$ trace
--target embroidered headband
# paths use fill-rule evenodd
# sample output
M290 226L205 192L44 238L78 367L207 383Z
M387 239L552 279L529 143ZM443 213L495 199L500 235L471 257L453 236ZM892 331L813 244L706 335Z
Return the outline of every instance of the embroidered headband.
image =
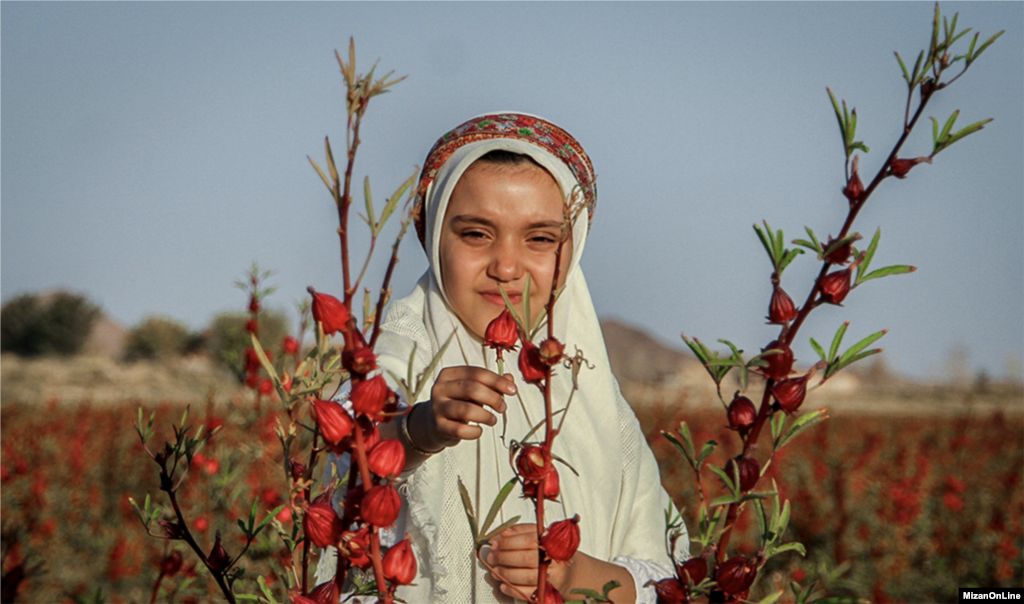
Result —
M591 221L596 203L596 188L591 161L576 139L559 127L543 119L518 113L501 113L479 116L471 119L445 134L435 143L426 158L419 181L414 208L416 231L422 245L425 241L425 222L423 209L428 189L433 182L440 168L456 150L465 145L482 140L503 138L521 140L535 145L562 161L574 176L588 206L588 225Z

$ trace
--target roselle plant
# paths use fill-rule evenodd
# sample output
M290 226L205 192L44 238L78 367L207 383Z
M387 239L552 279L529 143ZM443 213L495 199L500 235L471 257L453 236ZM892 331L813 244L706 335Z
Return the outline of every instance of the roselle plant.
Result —
M142 507L131 501L148 532L154 537L185 542L207 569L228 603L243 600L276 604L277 599L266 578L258 577L259 594L237 594L235 586L245 575L239 561L262 530L272 526L288 553L283 574L292 602L336 602L345 590L354 595L372 595L382 602L393 602L396 588L414 580L417 564L408 538L384 551L379 532L395 523L401 503L394 482L405 466L405 450L398 440L381 438L378 426L399 415L398 397L380 374L374 351L402 238L413 219L410 202L418 169L388 198L377 218L368 177L364 180L365 214L361 217L370 229L370 244L359 274L353 272L349 236L354 162L360 142L359 131L370 100L405 78L356 74L354 42L350 41L348 60L335 53L347 88L346 142L344 172L339 172L329 139L325 139L326 172L311 158L310 162L323 181L337 206L343 295L336 297L309 288L311 303L301 305L299 337L284 337L282 358L276 365L260 339L257 319L263 297L271 292L260 285L267 275L254 266L247 281L240 283L249 293L251 347L246 353L246 384L255 391L256 403L263 397L279 399L283 413L275 430L282 447L281 467L290 500L258 520L258 500L253 502L248 521L237 521L247 545L233 553L218 533L209 550L197 541L177 497L192 460L215 433L199 428L191 435L186 414L174 429L175 441L153 451L147 445L154 435L154 416L144 423L141 409L136 429L147 452L159 467L161 484L175 515L167 519L147 496ZM407 191L409 195L383 280L375 301L366 287L361 306L361 320L354 306L379 236ZM335 579L320 585L311 585L309 573L313 548L336 547L338 552ZM350 472L316 487L317 465L325 452L351 456ZM433 362L421 375L395 376L407 402L416 400L434 366ZM315 322L315 344L303 356L299 348L310 312ZM333 494L340 488L346 489L341 515L336 511ZM335 346L329 337L341 333L343 345ZM333 401L346 384L348 393ZM260 378L260 367L268 376Z
M956 110L942 125L932 117L932 150L928 155L910 158L899 155L931 98L957 80L1003 32L997 33L979 45L979 33L975 33L965 51L953 51L955 46L971 29L957 30L958 15L943 19L936 3L929 47L918 55L912 69L895 53L908 89L902 133L866 187L859 174L860 155L869 153L868 145L856 139L857 113L827 90L839 124L844 153L845 186L840 189L849 209L837 233L823 241L807 226L808 239L795 239L787 249L782 229L773 230L767 222L753 226L771 261L773 293L768 305L768 323L780 326L779 335L752 358L745 360L741 350L728 340L718 340L730 348L730 355L721 357L696 338L682 337L714 381L730 427L742 444L742 453L720 465L706 463L719 444L712 440L697 446L685 421L675 433L662 432L678 449L696 475L700 498L697 526L691 527L692 542L699 545L700 555L676 566L676 576L657 583L659 602L680 603L706 597L709 602L745 602L761 568L770 557L792 551L806 554L803 544L782 542L792 511L788 500L781 503L774 479L770 489L755 490L777 452L803 432L828 418L826 408L800 414L810 381L820 370L822 374L814 389L852 363L882 351L871 347L887 330L871 334L843 351L842 344L849 322L841 324L827 350L812 337L809 343L821 359L800 375L793 378L795 360L791 347L808 314L823 305L840 305L863 283L877 278L912 272L916 268L902 264L872 270L871 263L881 240L878 228L866 248L858 248L863 237L852 228L856 217L880 184L888 177L907 178L912 169L924 163L931 164L936 155L954 143L979 130L991 120L983 120L953 131L960 112ZM810 250L822 265L802 305L797 306L781 286L784 270L798 257ZM755 556L729 555L729 544L737 519L741 513L753 513L761 536ZM722 381L733 368L739 372L741 388L727 404L722 395ZM702 473L706 468L723 483L725 494L708 501ZM758 407L743 393L748 390L751 371L765 378ZM670 552L682 533L682 519L666 518ZM805 587L792 583L793 596L797 602L808 602L816 585ZM770 443L758 443L766 424L770 430ZM770 593L762 602L775 602L784 592Z

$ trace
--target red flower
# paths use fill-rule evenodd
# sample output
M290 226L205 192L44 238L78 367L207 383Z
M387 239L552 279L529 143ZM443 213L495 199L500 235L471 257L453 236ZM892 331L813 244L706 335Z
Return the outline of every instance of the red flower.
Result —
M273 391L273 385L272 381L268 378L263 378L258 385L258 392L262 395L270 395Z
M159 567L162 576L172 577L178 573L181 568L183 561L183 557L180 551L175 550L160 560Z
M768 319L771 324L783 324L796 318L798 312L792 299L781 287L775 285L770 303Z
M390 548L385 555L382 562L384 577L400 585L408 585L415 579L417 571L417 562L408 538Z
M201 532L205 532L209 527L209 521L205 516L201 516L196 519L194 523L194 527L197 531Z
M564 604L564 598L554 586L549 583L546 586L544 602L543 604ZM535 590L532 595L532 601L537 601L539 597L539 590Z
M257 321L251 319L246 322L245 330L249 333L257 333Z
M542 361L549 366L555 366L563 359L565 345L561 343L556 339L552 338L548 338L543 341L539 348L539 355Z
M220 531L217 531L215 538L215 543L207 559L209 565L212 570L222 572L227 569L231 562L231 557L221 542L221 538Z
M761 468L759 462L754 458L738 456L730 461L725 467L728 476L736 483L737 481L736 469L738 466L739 474L738 484L741 492L746 492L753 489L760 477Z
M788 378L780 381L772 386L772 393L781 409L788 414L795 412L802 404L805 398L807 383L811 376L810 373L798 378Z
M848 268L830 273L822 278L820 282L821 299L825 302L838 305L841 304L849 292L851 287L851 269Z
M534 445L526 445L521 450L516 460L516 467L520 476L524 481L538 483L552 468L552 463L550 453L540 446Z
M393 392L389 389L383 376L378 375L370 379L360 381L353 386L350 396L352 407L355 412L370 417L375 417L384 410L385 405L396 400Z
M510 311L506 308L493 320L489 324L485 332L485 345L494 349L499 355L503 351L509 351L514 350L518 342L518 329L515 321Z
M370 528L365 526L356 531L346 531L342 533L339 546L343 556L347 558L352 566L361 569L367 569L373 564L368 555L370 548Z
M385 439L378 442L368 453L368 467L376 475L385 478L398 475L404 470L406 459L405 451L400 441L396 439Z
M736 595L746 592L751 586L757 575L757 564L754 560L741 556L735 556L722 563L716 572L715 579L719 587L727 594Z
M577 513L573 518L556 522L550 525L540 540L540 545L551 560L564 562L570 560L576 552L580 543L579 515Z
M681 581L688 581L696 586L706 578L708 569L707 560L701 556L695 558L691 558L681 565L677 565L677 573Z
M753 426L757 415L756 409L753 403L749 398L742 396L735 396L728 409L729 429L739 432L741 436L745 436Z
M763 359L768 365L761 370L765 377L775 380L780 380L785 378L790 374L794 360L793 353L789 346L776 340L771 342L763 351L776 350L780 352L764 355Z
M258 298L254 295L250 296L250 300L248 308L250 313L258 313L261 307Z
M368 347L362 334L357 328L346 333L345 344L342 353L342 364L344 368L354 375L362 377L378 368L376 357L372 349Z
M657 600L658 604L687 604L689 601L689 592L687 586L679 579L670 577L656 582L654 585L657 595Z
M518 364L520 372L525 380L529 383L538 384L544 380L550 370L541 357L539 348L531 342L524 340L522 349L519 355L519 360Z
M312 403L316 421L326 441L333 445L338 445L342 439L350 435L354 427L354 421L351 415L340 405L332 401L314 399Z
M309 593L309 597L316 604L337 604L339 600L339 593L337 585L333 580L330 580L317 586Z
M912 168L918 164L923 163L931 163L931 159L926 157L920 157L913 159L895 159L890 166L889 174L898 178L904 179Z
M285 336L283 340L283 349L286 354L294 355L299 352L299 343L297 339L291 336Z
M344 529L344 525L331 504L331 500L333 496L333 487L326 492L317 497L312 504L304 504L304 517L303 524L306 537L319 548L336 545Z
M526 482L523 486L523 496L529 498L536 498L538 494L538 488L541 481L544 485L543 491L545 500L556 500L560 493L560 482L558 473L556 467L551 467L549 472L538 482Z
M397 518L400 510L401 502L397 491L392 485L378 485L369 489L363 497L360 507L360 512L363 519L368 525L382 528L391 526Z
M851 175L845 187L842 191L851 203L858 201L864 191L864 186L859 176L858 170L859 156L855 155L853 162Z
M349 309L338 299L330 295L318 293L311 287L307 289L313 295L312 312L314 320L320 323L326 336L345 330L351 316Z

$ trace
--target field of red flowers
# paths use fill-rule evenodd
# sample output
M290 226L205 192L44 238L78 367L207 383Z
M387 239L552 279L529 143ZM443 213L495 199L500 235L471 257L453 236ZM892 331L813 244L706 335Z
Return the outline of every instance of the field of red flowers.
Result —
M841 414L807 432L775 458L767 476L779 477L781 493L794 504L789 538L807 545L807 559L793 552L771 560L751 598L796 582L826 581L831 596L850 596L877 602L955 602L958 586L1023 586L1024 512L1024 418L1018 413L978 415L904 417ZM53 401L43 405L4 404L2 411L2 498L4 602L219 602L219 592L186 550L179 569L169 545L183 549L182 543L149 538L128 502L129 495L141 503L149 492L155 505L167 508L152 461L146 456L132 427L138 407L128 400L123 405L65 406ZM191 407L189 425L222 426L193 464L180 498L204 546L212 547L216 531L223 531L225 548L234 555L245 544L236 525L257 499L258 519L284 501L286 485L274 406L264 403L262 412L240 399L225 405L198 401ZM721 463L731 454L722 412L697 411L686 404L640 406L639 415L662 467L663 481L693 527L697 501L692 472L658 431L674 429L685 418L698 442L713 438L724 445L710 461ZM237 584L239 593L259 594L255 578L264 575L278 599L284 601L283 570L288 553L274 530L266 530L245 557L246 576ZM164 405L143 411L157 413L155 444L172 438L171 424L180 420L184 407ZM741 537L732 541L741 553L753 553L755 524L747 513L740 518ZM291 527L288 508L278 518Z

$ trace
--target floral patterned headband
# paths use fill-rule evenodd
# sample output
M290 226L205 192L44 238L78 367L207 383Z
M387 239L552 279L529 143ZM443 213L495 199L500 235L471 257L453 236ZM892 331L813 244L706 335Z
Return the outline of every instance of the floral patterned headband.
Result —
M591 161L576 139L559 127L541 118L515 113L501 113L484 115L473 118L445 134L434 145L428 154L421 173L415 202L416 228L420 243L425 242L425 223L423 211L427 191L441 167L457 149L467 144L482 140L503 138L521 140L534 144L564 162L578 182L588 208L588 222L591 222L596 201L596 188Z

